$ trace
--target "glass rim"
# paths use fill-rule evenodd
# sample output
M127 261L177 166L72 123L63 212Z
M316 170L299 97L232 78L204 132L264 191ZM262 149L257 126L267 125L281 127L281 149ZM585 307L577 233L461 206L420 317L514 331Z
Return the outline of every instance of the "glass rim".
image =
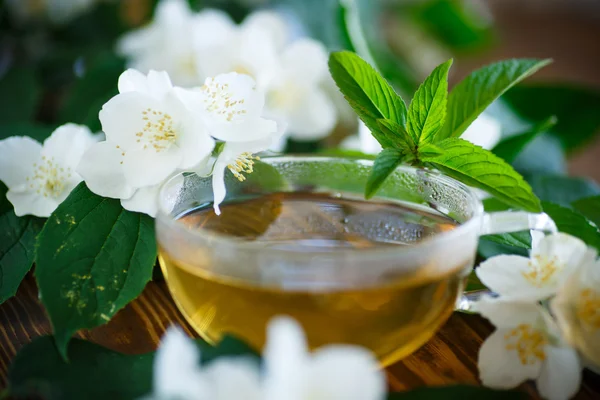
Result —
M395 170L412 171L410 172L421 171L431 176L444 184L450 185L465 192L473 209L473 214L466 222L458 224L456 228L439 233L409 246L377 247L357 249L353 247L334 249L323 254L334 256L340 254L366 258L374 254L391 253L400 253L418 251L418 249L432 244L450 241L474 228L484 214L483 203L472 188L436 170L424 169L406 165L399 165ZM180 222L163 208L162 200L164 192L171 182L179 179L190 172L183 171L173 176L162 184L158 194L158 209L156 220L172 229L181 232L188 237L192 237L221 246L229 246L237 250L262 251L270 253L310 257L314 257L313 253L295 249L285 248L267 248L254 242L203 229L192 230ZM285 155L283 156L271 156L261 157L261 161L270 164L274 162L318 162L337 161L357 163L367 166L372 166L374 161L366 159L331 156L301 155ZM204 178L198 175L199 180ZM394 201L393 197L387 200Z

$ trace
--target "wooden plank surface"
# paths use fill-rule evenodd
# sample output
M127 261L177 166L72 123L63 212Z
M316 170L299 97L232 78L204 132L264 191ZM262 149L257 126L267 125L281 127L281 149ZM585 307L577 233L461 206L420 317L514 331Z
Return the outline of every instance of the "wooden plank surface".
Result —
M479 384L477 376L477 353L482 342L493 329L489 323L478 316L455 313L433 339L409 357L387 369L388 382L392 391L400 391L425 386L460 384ZM181 315L172 300L164 282L151 282L140 297L118 313L110 323L92 330L79 332L78 336L118 351L132 354L143 353L154 350L166 328L174 323L182 326L189 335L195 335ZM51 334L51 326L39 301L33 276L29 275L22 284L17 295L0 306L0 389L6 386L6 373L12 359L18 350L35 338L42 335ZM600 399L600 378L596 375L586 372L581 390L575 398L580 399ZM530 384L520 387L536 398L535 389Z

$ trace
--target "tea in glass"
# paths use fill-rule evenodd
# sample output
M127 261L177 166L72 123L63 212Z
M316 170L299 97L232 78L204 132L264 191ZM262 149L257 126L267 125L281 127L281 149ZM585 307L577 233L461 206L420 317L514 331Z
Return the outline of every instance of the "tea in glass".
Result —
M358 265L355 270L341 271L337 278L327 279L331 265L330 256L358 257L361 253L394 251L401 247L412 246L454 229L458 222L431 209L410 204L383 200L367 201L349 193L276 192L267 194L234 200L221 205L221 216L216 215L209 204L182 212L175 220L189 231L210 233L242 242L260 252L277 254L282 268L288 263L289 270L275 282L259 278L265 271L256 271L255 266L248 265L248 279L223 275L211 254L210 246L191 247L178 255L171 253L167 247L160 247L160 261L171 292L180 309L194 329L208 342L218 342L224 334L233 334L244 339L260 350L265 343L265 326L273 316L290 315L302 324L311 348L337 342L360 345L372 350L382 364L388 364L410 354L428 340L452 312L470 266L468 261L433 268L429 265L400 265L409 261L398 258L396 268L390 268L386 275L375 283L352 279L376 266L368 262ZM302 276L303 266L288 260L298 253L311 256L318 270L319 257L323 259L323 279L319 279L319 273L307 278ZM243 271L246 260L242 256L234 262Z

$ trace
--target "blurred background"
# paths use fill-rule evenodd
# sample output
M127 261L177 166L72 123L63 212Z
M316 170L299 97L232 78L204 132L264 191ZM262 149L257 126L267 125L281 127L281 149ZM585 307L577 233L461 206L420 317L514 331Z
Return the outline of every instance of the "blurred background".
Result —
M581 196L600 193L595 180L600 182L600 141L596 134L600 129L600 0L217 0L0 0L0 139L13 135L28 135L42 141L57 125L67 122L84 123L97 132L101 129L97 116L102 104L115 94L118 75L127 67L167 70L177 86L200 86L206 76L234 70L251 74L267 93L267 112L288 120L289 126L285 141L275 150L293 152L332 152L334 148L371 153L378 151L357 134L360 126L326 73L326 51L345 49L356 51L379 70L407 100L434 67L452 56L455 60L450 78L453 85L474 69L491 62L512 57L552 58L554 63L508 93L490 107L482 132L494 126L504 138L529 132L523 151L511 162L524 174L540 197L551 198L554 184L571 185ZM552 127L539 123L554 115L558 122Z

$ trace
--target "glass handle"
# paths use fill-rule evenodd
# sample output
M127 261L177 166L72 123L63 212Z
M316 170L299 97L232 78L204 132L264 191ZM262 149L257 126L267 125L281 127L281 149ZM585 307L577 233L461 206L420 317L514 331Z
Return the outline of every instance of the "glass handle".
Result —
M515 212L508 211L502 212L485 213L483 217L480 231L480 235L494 234L515 232L527 230L539 230L549 233L553 233L557 232L557 228L553 220L546 213L539 213ZM472 312L472 308L473 302L477 300L483 294L490 293L487 289L468 292L464 292L459 298L456 305L456 310L466 312Z
M480 231L480 235L516 232L527 230L538 230L550 233L554 233L558 231L553 220L546 213L533 213L521 212L505 211L501 212L486 213L483 217Z

